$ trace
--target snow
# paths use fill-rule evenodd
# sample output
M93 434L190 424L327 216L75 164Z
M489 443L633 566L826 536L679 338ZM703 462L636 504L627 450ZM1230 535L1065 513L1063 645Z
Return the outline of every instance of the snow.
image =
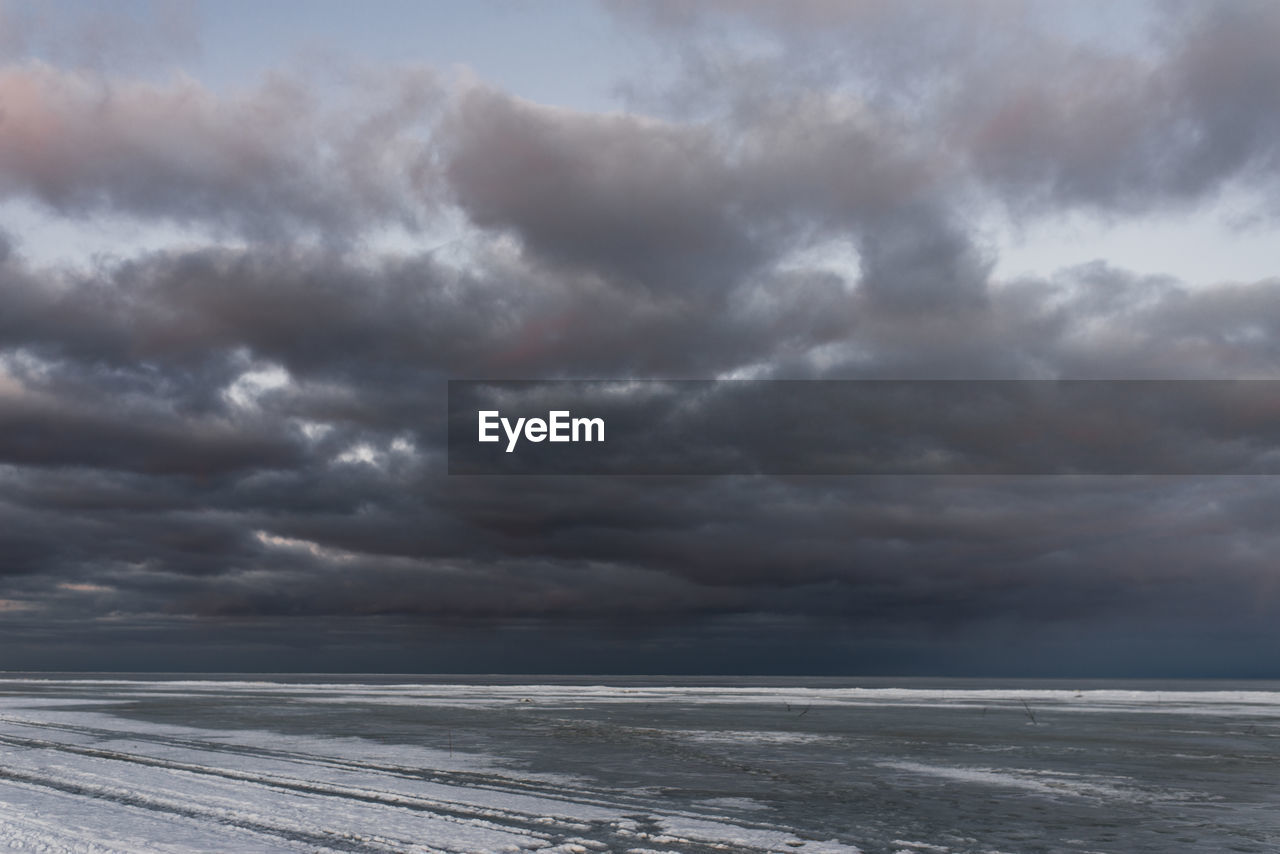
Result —
M42 679L11 676L0 679L0 849L52 852L430 852L434 854L750 853L853 854L861 849L912 854L1019 850L1021 841L1043 835L1046 816L1056 816L1063 851L1162 850L1165 827L1209 850L1227 850L1243 840L1280 841L1272 776L1275 738L1280 737L1280 692L1259 690L1150 690L1107 688L864 687L755 685L545 684L513 685L134 678Z
M77 682L70 689L97 695L81 698L12 694L21 684L6 679L9 696L0 697L0 847L47 852L333 851L585 854L613 850L605 838L670 852L688 844L761 852L781 847L804 854L854 854L856 846L806 841L787 830L742 825L717 813L745 803L705 804L706 813L654 805L638 810L635 793L602 791L572 777L514 770L495 757L473 752L451 752L335 734L300 735L260 729L217 729L138 720L101 710L103 702L141 695L198 701L202 695L243 691L293 694L331 690L326 686L109 681ZM343 686L334 691L393 701L406 699L382 688ZM429 704L430 700L417 685L413 702Z

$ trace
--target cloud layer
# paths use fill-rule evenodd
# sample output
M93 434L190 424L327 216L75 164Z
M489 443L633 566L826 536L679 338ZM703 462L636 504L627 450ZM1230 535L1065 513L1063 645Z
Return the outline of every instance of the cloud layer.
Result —
M1280 279L1199 287L1094 261L1043 276L999 280L981 219L992 211L1046 219L1074 213L1118 218L1207 209L1225 191L1251 186L1259 220L1275 216L1280 17L1273 3L1127 6L1121 38L1062 33L1032 4L809 3L610 4L621 25L654 40L674 61L671 80L623 85L628 109L600 114L538 104L469 77L416 68L351 69L336 82L282 71L243 91L220 91L182 74L150 81L21 57L0 68L0 195L85 227L108 218L189 227L203 242L82 263L36 264L13 230L0 261L0 594L18 666L160 666L173 660L129 639L166 638L226 667L316 666L296 648L318 625L343 634L352 666L439 669L457 644L475 650L472 667L501 665L492 637L526 637L518 667L555 671L567 647L598 643L634 669L660 669L677 648L686 668L755 669L761 625L780 634L772 669L1084 670L1106 660L1102 644L1130 644L1116 664L1150 673L1166 665L1136 637L1145 630L1208 644L1197 669L1253 673L1275 647L1275 492L1266 478L450 478L443 473L447 378L707 378L1142 379L1277 378L1280 371ZM1030 638L1020 658L1000 649L1007 636ZM377 250L388 233L407 235L407 248ZM1212 436L1183 436L1189 456ZM120 655L89 653L105 637Z

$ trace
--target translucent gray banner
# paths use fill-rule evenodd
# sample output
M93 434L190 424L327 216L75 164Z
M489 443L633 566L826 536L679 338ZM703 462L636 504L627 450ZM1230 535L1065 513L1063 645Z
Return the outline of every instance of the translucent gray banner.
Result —
M808 475L922 474L1272 474L1280 472L1280 381L511 381L450 381L448 472L459 475L712 475L745 474Z

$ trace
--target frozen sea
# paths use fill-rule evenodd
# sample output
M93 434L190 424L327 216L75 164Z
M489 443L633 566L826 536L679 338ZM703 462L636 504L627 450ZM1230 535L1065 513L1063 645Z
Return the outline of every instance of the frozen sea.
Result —
M960 680L473 677L87 676L8 674L0 676L0 849L51 852L631 852L882 852L924 854L1047 852L1280 852L1280 683L986 682Z

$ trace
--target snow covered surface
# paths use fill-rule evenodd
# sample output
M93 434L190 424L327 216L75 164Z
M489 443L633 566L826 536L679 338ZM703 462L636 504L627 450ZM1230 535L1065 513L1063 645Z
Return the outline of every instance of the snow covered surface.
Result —
M1182 690L830 687L746 685L435 684L416 682L27 678L0 678L0 849L55 852L232 851L455 852L800 852L951 852L1280 850L1280 803L1273 783L1280 752L1280 692L1257 690Z

